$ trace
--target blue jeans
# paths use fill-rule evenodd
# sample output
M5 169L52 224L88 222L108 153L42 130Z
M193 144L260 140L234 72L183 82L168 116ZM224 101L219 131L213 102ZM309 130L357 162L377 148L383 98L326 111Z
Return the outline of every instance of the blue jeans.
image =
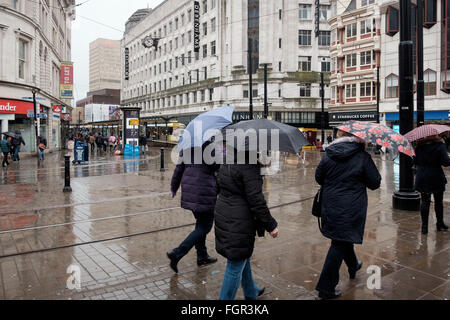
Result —
M214 216L214 212L193 212L196 222L194 231L190 233L186 239L176 248L173 250L178 260L184 256L195 246L197 253L197 260L206 259L208 256L207 249L205 244L207 235L211 230L213 223Z
M15 146L14 149L14 151L13 160L16 161L20 159L19 156L20 148L20 144L19 146Z
M244 296L246 300L255 300L259 293L259 289L253 279L251 269L250 262L250 258L248 259L236 261L227 260L227 263L223 282L219 298L219 300L234 300L237 291L241 283L244 292Z
M44 159L44 149L40 149L39 147L39 159Z

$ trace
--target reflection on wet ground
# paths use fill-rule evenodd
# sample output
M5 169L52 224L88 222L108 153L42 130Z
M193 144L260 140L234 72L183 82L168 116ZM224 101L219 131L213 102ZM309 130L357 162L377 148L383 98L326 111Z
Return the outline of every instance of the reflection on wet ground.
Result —
M168 170L160 172L159 149L153 149L144 155L128 159L108 154L94 155L88 164L72 166L71 171L72 194L63 193L64 177L64 153L51 153L41 165L34 159L25 159L0 172L0 299L217 299L223 277L225 259L219 256L219 262L199 269L196 264L195 252L191 251L179 264L180 273L176 276L168 266L165 252L179 244L192 229L193 215L179 207L180 193L173 200L168 192L173 166L169 161L169 151L166 157ZM343 299L448 299L450 295L450 232L435 232L433 213L428 236L421 235L419 213L392 210L392 194L398 181L398 164L384 157L374 157L383 179L381 190L369 191L369 204L364 243L355 249L364 266L355 280L350 280L345 267L341 268L341 280L338 287L344 291ZM258 284L267 288L262 299L316 299L315 288L330 241L321 236L315 218L310 215L312 199L318 187L314 179L314 173L321 155L316 152L308 152L303 159L291 155L283 161L283 172L265 178L265 194L272 212L279 223L280 234L278 239L258 238L252 260L254 275ZM368 289L366 283L369 276L365 271L370 264L381 267L381 289ZM81 270L81 289L67 290L68 265L78 265ZM214 249L214 232L208 235L207 244L211 255L218 256ZM449 211L445 210L445 220L450 221ZM238 299L244 298L240 289Z

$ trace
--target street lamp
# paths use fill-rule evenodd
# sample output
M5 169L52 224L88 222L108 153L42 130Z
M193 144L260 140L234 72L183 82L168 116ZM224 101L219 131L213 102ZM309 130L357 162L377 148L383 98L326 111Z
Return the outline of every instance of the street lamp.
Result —
M39 149L38 136L39 136L37 120L37 108L36 95L39 90L35 88L33 88L32 91L33 96L34 114L34 124L35 128L36 146L36 152L39 158Z
M413 129L414 114L413 97L413 43L411 40L411 4L410 0L400 0L400 32L399 55L399 105L400 133L404 135ZM398 191L394 192L393 199L393 208L403 210L418 211L420 207L420 195L414 189L414 178L412 168L412 159L404 154L400 153L400 187Z

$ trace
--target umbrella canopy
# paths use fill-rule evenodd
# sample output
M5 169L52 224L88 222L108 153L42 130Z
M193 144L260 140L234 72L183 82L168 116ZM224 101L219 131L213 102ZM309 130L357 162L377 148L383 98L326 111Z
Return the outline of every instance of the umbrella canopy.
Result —
M379 145L405 154L411 157L415 155L414 150L408 140L402 135L396 132L390 128L381 124L357 121L348 121L337 127L340 130L351 134L364 140L364 141Z
M11 132L4 132L3 134L12 138L16 138L19 136L15 133Z
M406 134L405 137L411 142L431 136L438 135L442 134L442 133L450 131L450 126L445 125L429 124L430 125L425 125L418 127L411 131Z
M180 138L178 146L178 152L193 147L200 147L207 141L211 139L217 132L219 130L232 123L232 115L235 108L232 106L223 106L201 114L192 120L188 125Z
M297 153L301 151L303 146L309 145L310 144L298 128L281 123L276 121L264 119L243 121L236 124L230 125L223 129L222 132L224 134L227 144L232 146L239 150L269 150L293 153ZM238 135L243 134L241 130L248 133L244 139ZM278 146L272 144L272 139L278 139ZM252 132L256 137L256 141L252 141Z

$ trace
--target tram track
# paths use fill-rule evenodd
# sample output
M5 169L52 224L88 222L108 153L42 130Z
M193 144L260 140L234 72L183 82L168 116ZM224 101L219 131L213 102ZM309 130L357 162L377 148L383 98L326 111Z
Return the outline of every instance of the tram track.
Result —
M0 256L0 259L26 255L31 254L40 253L69 248L98 243L118 240L128 238L146 235L188 227L196 225L194 223L185 224L176 226L147 231L112 237L100 239L65 245L48 248L44 248L36 250L32 250L3 255ZM314 198L314 196L304 198L268 207L272 210L283 207L292 205L310 200ZM164 210L175 209L178 208L171 208L159 209L160 212ZM9 232L18 232L21 230L17 229L15 230L9 230ZM72 223L80 223L83 221L75 221ZM32 227L25 231L33 230ZM145 214L143 212L139 214ZM1 234L6 232L2 232Z

